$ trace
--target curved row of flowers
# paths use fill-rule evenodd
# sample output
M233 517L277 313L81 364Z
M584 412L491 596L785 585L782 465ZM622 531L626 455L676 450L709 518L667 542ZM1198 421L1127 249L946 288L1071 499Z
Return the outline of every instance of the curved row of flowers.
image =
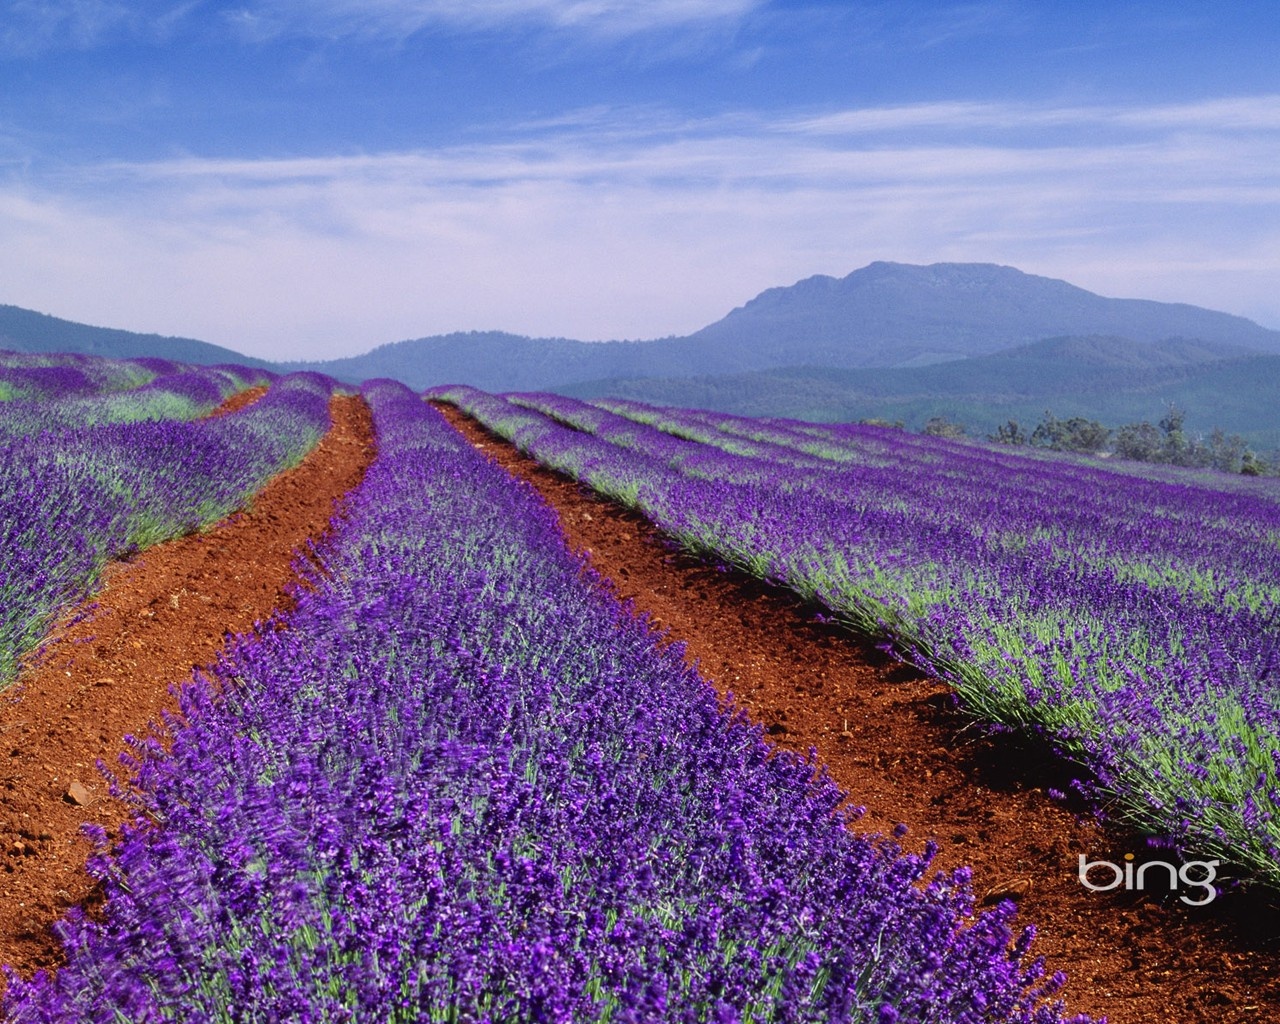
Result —
M77 429L105 424L161 419L188 420L207 414L224 399L247 388L272 382L277 374L236 365L194 366L154 357L120 360L70 354L38 355L0 352L0 438L9 440L48 431Z
M229 371L191 368L162 374L135 388L83 390L85 373L73 367L52 367L43 384L64 387L40 399L0 401L0 435L5 437L6 462L0 473L0 684L12 682L22 658L38 644L58 614L89 594L107 561L208 525L240 507L276 473L298 463L329 428L328 401L334 382L313 373L279 378L259 401L230 415L209 419L135 418L134 413L188 417L206 413L244 382Z
M7 1008L13 1021L737 1021L741 1020L1057 1024L1063 1011L1046 1001L1060 984L1027 955L1032 931L1014 932L1011 903L975 917L964 873L928 880L928 860L902 854L891 839L856 835L838 789L808 762L769 750L759 731L719 706L713 690L595 581L565 545L554 516L535 496L461 442L436 411L397 383L367 383L379 451L284 629L239 639L213 675L185 688L171 748L137 745L139 823L92 865L108 896L101 922L74 917L62 926L69 962L52 977L10 981Z
M1221 859L1242 875L1280 888L1280 508L1280 491L1269 481L1151 480L1067 461L1053 461L869 426L823 426L605 401L589 404L550 394L498 397L459 387L432 393L456 403L542 461L639 510L689 547L786 585L823 604L859 630L891 638L907 656L952 684L969 710L987 721L1035 731L1093 774L1086 789L1101 808L1162 842Z

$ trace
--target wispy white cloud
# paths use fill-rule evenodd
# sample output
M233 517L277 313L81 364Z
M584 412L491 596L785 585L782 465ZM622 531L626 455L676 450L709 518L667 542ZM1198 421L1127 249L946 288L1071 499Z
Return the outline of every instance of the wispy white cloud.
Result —
M933 49L988 35L1012 35L1028 27L1032 17L1023 5L1005 0L976 0L972 2L940 4L927 3L906 6L906 23L902 34L920 49Z
M1162 131L1206 129L1215 132L1280 130L1280 93L1208 100L1196 103L1131 106L1060 106L1006 102L990 103L957 101L913 104L836 111L813 116L795 118L779 125L782 131L816 135L865 135L880 132L902 132L926 129L944 129L958 132L989 129L1020 131L1071 127L1086 128L1111 127Z
M203 6L203 0L0 0L0 57L38 57L57 50L89 50L113 43L121 38L139 38L159 43L166 41L183 28L190 16Z
M134 17L129 5L111 0L5 0L0 6L0 52L25 56L41 53L49 49L66 47L86 49L96 45L106 36L127 25Z
M588 32L602 36L617 37L652 31L738 19L762 4L764 0L253 0L228 14L236 22L261 36L285 31L308 34L404 38L431 26L474 31L519 26L533 26Z
M201 35L210 31L210 18L248 42L262 43L284 35L401 40L430 27L467 32L514 28L542 28L611 39L671 29L688 29L734 22L764 4L766 0L244 0L228 2L193 0L0 0L0 55L31 57L63 49L86 50L129 37L163 42L184 29Z
M1241 312L1280 327L1274 281L1280 272L1280 127L1267 119L1273 96L1221 101L1219 127L1207 106L1057 109L975 104L927 105L768 121L745 114L692 122L597 109L477 144L422 151L277 160L186 159L84 168L40 187L0 181L0 271L5 300L99 323L195 335L268 355L354 352L388 340L456 329L491 328L580 337L651 337L697 329L764 288L819 272L841 275L873 259L994 261L1068 279L1106 294L1186 301Z
M1201 129L1215 133L1230 131L1280 131L1280 94L1267 95L1210 99L1195 103L1169 105L1116 111L1113 119L1118 123L1138 127L1181 129Z

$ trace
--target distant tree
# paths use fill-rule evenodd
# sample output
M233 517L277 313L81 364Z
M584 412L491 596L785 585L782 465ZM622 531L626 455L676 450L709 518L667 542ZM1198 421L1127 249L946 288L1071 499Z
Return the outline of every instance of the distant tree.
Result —
M901 430L905 429L905 422L902 420L895 420L891 421L879 418L867 418L856 421L862 425L869 425Z
M988 435L988 440L998 443L1019 446L1025 445L1029 443L1028 435L1015 419L1009 419L1006 424L999 426L994 434Z
M927 421L922 431L926 435L949 438L961 438L965 436L966 430L963 424L951 420L945 416L934 416Z
M1146 421L1124 425L1117 430L1113 442L1113 447L1116 454L1123 458L1146 462L1161 461L1164 441L1164 434L1157 427Z
M1046 410L1041 421L1035 428L1031 435L1030 442L1033 446L1055 449L1060 445L1064 432L1062 424L1050 410Z
M1033 432L1030 439L1032 445L1058 451L1070 451L1088 453L1097 453L1106 449L1111 431L1100 422L1077 416L1066 420L1059 420L1050 410L1046 410L1043 419Z
M1225 472L1258 475L1269 473L1272 463L1251 450L1243 437L1238 434L1227 434L1221 427L1214 427L1207 439L1201 436L1189 437L1184 429L1185 413L1172 402L1157 427L1146 421L1123 425L1115 433L1113 444L1115 454L1123 458L1146 462L1165 463L1182 466L1212 468Z
M1102 452L1106 449L1110 438L1111 430L1099 422L1081 417L1073 417L1066 421L1064 448L1071 451L1094 453Z
M1242 472L1246 455L1252 456L1244 439L1238 434L1226 435L1221 428L1215 427L1211 433L1205 454L1207 464L1224 472L1237 473Z
M1158 423L1164 434L1162 456L1159 461L1180 465L1194 464L1194 457L1184 431L1185 412L1174 403L1170 402L1165 415Z

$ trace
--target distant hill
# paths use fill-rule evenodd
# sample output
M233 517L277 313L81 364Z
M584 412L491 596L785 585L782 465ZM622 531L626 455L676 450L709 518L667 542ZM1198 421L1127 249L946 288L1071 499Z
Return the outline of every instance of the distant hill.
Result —
M1121 338L1091 336L1055 338L986 355L921 367L847 369L796 367L740 374L660 379L612 379L569 386L565 392L581 397L618 396L660 404L723 410L746 415L777 416L826 421L869 419L902 420L909 429L920 429L930 417L943 415L966 424L972 434L987 434L1011 417L1031 428L1048 409L1061 418L1079 415L1113 426L1141 420L1158 421L1171 401L1187 411L1187 429L1206 433L1217 425L1269 450L1280 447L1280 355L1242 354L1238 348L1175 340L1148 345Z
M550 390L600 379L721 375L799 366L844 368L918 366L987 354L1057 336L1113 336L1140 343L1182 338L1188 345L1219 346L1219 351L1280 353L1280 334L1243 318L1187 305L1101 297L1064 282L989 264L938 264L927 266L876 262L841 279L817 275L785 288L771 288L716 322L684 338L590 343L559 339L535 339L495 332L450 334L384 345L365 355L326 363L296 364L351 380L390 375L418 388L441 383L467 383L490 390Z
M134 358L152 356L201 365L229 363L262 368L272 368L268 362L243 355L230 349L197 340L138 333L115 329L90 326L9 305L0 305L0 349L33 353L75 353L111 358Z
M612 375L645 375L662 362L653 360L645 350L667 342L605 342L591 343L562 339L531 338L500 332L461 332L382 345L363 355L341 359L279 364L281 370L315 369L345 381L356 382L382 377L395 378L419 390L435 383L464 383L489 391L553 389L565 383ZM669 364L679 373L696 373L695 363L675 361Z
M722 319L689 337L707 353L740 360L740 353L768 354L775 364L848 367L916 365L984 354L1054 336L1113 335L1145 343L1180 337L1280 354L1280 332L1268 330L1246 319L1188 305L1101 297L1063 281L1027 274L1010 267L987 264L938 264L923 266L876 262L841 279L815 275L792 286L769 289Z
M991 354L1001 359L1028 362L1048 361L1094 367L1110 367L1146 370L1207 363L1260 354L1255 350L1241 346L1173 338L1164 339L1150 343L1137 342L1123 337L1092 335L1084 337L1056 337L1004 350Z

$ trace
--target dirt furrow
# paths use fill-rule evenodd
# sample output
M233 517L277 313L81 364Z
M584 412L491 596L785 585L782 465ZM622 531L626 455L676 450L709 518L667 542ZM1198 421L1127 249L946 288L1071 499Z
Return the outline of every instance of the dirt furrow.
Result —
M294 554L326 531L337 501L360 481L373 455L372 421L366 404L359 397L335 397L330 403L333 427L299 466L274 478L244 511L203 532L154 547L108 569L95 602L68 617L35 663L0 698L0 960L25 972L58 963L58 947L48 928L68 907L86 900L92 888L83 866L90 847L79 831L87 821L115 830L126 819L124 804L110 798L95 763L115 764L126 734L144 735L165 709L177 709L169 688L215 660L227 634L246 631L288 605L287 587L295 580ZM242 405L257 398L256 390L233 399Z
M204 418L211 419L231 414L254 404L266 394L269 389L265 386L255 386L237 393L224 401Z
M1166 892L1088 893L1077 879L1080 854L1122 863L1124 852L1138 850L1135 838L1110 831L1047 796L1048 788L1068 789L1070 770L1011 740L986 735L955 713L949 690L846 632L821 621L817 611L786 591L681 555L643 518L599 498L565 477L545 469L450 406L439 406L465 438L515 476L531 482L558 513L570 545L588 552L594 567L674 640L686 643L687 656L722 693L731 693L778 745L807 753L812 747L835 780L866 810L866 829L888 833L899 821L910 828L904 844L918 850L928 838L938 841L940 867L972 866L974 893L987 903L1010 897L1040 930L1034 949L1071 978L1065 996L1072 1011L1107 1017L1113 1024L1270 1021L1280 1016L1280 928L1275 907L1227 896L1205 908L1191 909Z

